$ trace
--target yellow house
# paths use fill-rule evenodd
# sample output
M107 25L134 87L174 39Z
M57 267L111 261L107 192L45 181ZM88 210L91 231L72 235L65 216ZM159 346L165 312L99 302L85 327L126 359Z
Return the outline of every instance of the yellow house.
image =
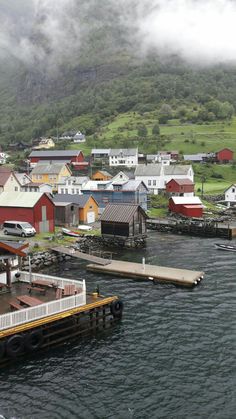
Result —
M42 149L49 149L55 147L55 144L52 138L42 138L38 145L33 148L38 150Z
M57 191L58 187L58 183L61 183L62 179L63 178L71 176L72 174L71 170L69 168L66 163L38 163L33 170L32 169L31 176L32 182L37 183L45 183L51 185L53 189L53 191Z

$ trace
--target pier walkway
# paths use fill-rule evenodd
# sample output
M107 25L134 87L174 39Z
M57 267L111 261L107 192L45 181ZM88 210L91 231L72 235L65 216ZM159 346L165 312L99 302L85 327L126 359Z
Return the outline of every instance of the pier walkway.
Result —
M111 259L109 258L104 258L96 256L93 254L86 253L78 251L73 248L69 248L64 246L60 246L58 247L52 248L53 251L63 254L86 260L101 265L107 265L111 263ZM109 251L109 256L111 256L111 254ZM108 253L107 251L106 254Z
M191 287L195 285L203 279L204 272L188 270L184 269L178 269L160 266L129 262L114 260L113 259L110 263L104 266L100 266L93 264L87 265L87 269L91 271L98 272L106 274L111 274L119 276L132 278L146 280L150 280L154 282L160 282L171 283L184 286Z

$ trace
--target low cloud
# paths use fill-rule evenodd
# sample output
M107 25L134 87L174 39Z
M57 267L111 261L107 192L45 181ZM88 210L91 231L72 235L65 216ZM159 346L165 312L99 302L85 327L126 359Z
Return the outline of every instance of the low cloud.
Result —
M236 63L236 24L236 3L232 0L122 0L107 0L105 5L95 0L31 0L11 0L11 7L7 7L9 0L0 0L0 57L7 53L12 55L30 65L46 66L52 69L66 61L79 56L81 49L85 46L93 30L102 28L106 29L110 25L118 25L125 30L128 45L133 45L133 53L143 56L152 51L164 56L174 53L190 63L209 65L221 63Z

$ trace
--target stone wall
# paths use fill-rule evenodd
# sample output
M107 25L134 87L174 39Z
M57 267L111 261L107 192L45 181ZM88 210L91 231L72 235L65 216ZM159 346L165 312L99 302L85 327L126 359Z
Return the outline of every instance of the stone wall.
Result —
M56 263L60 263L66 260L72 259L71 258L71 256L67 255L60 254L56 254L55 252L48 250L49 251L35 253L31 258L31 267L32 271L36 271L35 272L44 268L52 265ZM22 270L24 270L28 271L29 269L29 257L27 257L22 259Z

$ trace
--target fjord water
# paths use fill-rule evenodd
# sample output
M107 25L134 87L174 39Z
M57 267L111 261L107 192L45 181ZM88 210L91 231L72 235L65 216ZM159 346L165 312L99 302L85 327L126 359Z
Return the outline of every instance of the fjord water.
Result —
M236 323L235 303L236 299L236 254L217 250L213 247L215 240L171 235L161 235L155 232L151 232L145 249L115 252L114 258L142 262L142 257L146 258L147 263L205 271L205 279L195 289L188 289L162 284L154 285L150 282L137 282L129 279L86 273L84 262L77 260L70 261L66 265L53 267L50 273L73 278L86 277L88 290L92 290L99 283L101 294L118 294L124 302L124 314L122 322L107 332L80 341L68 342L60 347L22 361L0 371L1 398L0 405L0 413L6 418L57 418L108 419L149 418L208 418L228 419L235 418L236 404L236 369L235 365Z

